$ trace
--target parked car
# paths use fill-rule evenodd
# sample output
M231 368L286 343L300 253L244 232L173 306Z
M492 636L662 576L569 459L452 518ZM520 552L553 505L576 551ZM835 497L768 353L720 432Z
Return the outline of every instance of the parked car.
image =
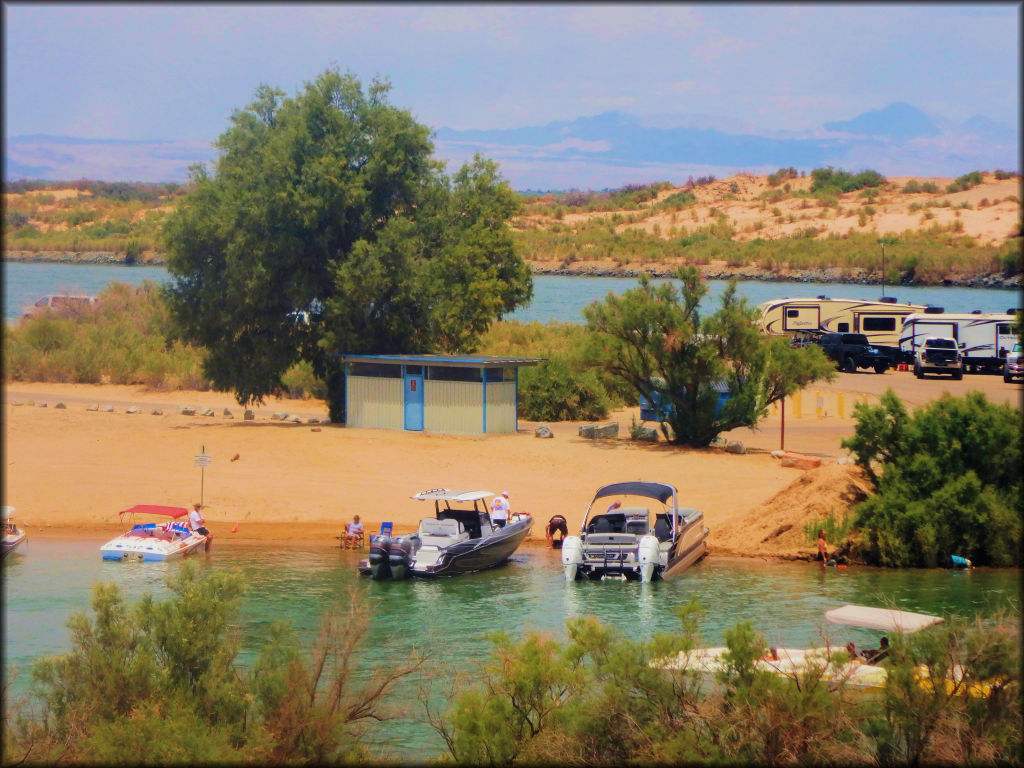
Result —
M946 337L929 337L924 339L923 343L919 346L915 356L914 369L914 375L920 379L927 373L950 373L954 379L963 379L963 357L961 349L955 339Z
M891 358L886 352L871 344L868 340L866 335L861 333L826 333L820 337L819 343L827 356L837 364L842 371L849 372L854 372L859 368L869 368L874 369L876 373L884 373L892 364Z
M1007 355L1004 363L1003 374L1004 381L1008 383L1016 379L1024 379L1024 359L1021 358L1024 351L1020 342L1016 342Z

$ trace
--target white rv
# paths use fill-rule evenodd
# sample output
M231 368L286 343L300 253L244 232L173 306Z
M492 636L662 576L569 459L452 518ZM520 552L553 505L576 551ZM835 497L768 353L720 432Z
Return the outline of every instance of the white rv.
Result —
M833 299L826 296L819 296L815 298L790 298L771 300L758 305L761 315L761 328L764 333L776 335L792 335L800 331L815 331L823 333L863 333L872 345L888 348L895 361L897 355L901 329L905 316L930 310L941 312L941 308L930 308L923 305L903 304L891 300L881 301L846 299Z
M914 356L926 337L944 337L956 339L962 351L964 369L969 372L976 372L980 369L1001 369L1007 354L1013 347L1017 340L1013 330L1014 315L1001 313L939 314L916 313L906 316L899 342L900 351L907 356Z

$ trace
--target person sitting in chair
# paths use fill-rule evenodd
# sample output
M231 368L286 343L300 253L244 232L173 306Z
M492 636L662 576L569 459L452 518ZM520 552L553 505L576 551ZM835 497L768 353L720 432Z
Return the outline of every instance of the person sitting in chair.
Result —
M348 549L356 548L359 544L363 535L364 527L360 519L359 515L354 515L353 521L347 524L346 534L343 543L343 548Z

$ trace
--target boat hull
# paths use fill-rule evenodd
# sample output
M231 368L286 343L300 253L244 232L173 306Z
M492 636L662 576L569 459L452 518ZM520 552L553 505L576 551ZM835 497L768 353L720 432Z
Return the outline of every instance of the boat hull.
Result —
M528 523L519 523L520 528L505 535L495 534L484 539L470 540L448 548L434 564L424 565L415 560L410 563L410 575L428 577L459 575L488 569L503 564L516 550L531 530ZM514 525L510 525L501 531L512 529Z
M414 548L414 535L398 537L391 540L388 555L388 576L376 577L400 580L410 576L430 578L459 575L494 568L506 562L532 530L532 518L512 523L484 537L464 540L443 548L426 545ZM365 575L374 575L370 561L364 561L359 570Z
M196 535L185 541L164 543L156 541L152 542L125 540L123 536L115 539L101 547L102 560L149 562L162 562L181 558L205 546L208 541L207 537Z
M25 532L19 530L19 533L15 535L9 534L5 535L2 545L2 555L6 556L10 553L14 552L19 545L25 540L26 536Z

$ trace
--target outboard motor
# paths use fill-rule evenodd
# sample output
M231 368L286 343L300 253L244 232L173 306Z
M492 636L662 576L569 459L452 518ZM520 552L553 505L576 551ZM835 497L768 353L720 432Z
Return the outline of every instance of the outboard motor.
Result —
M645 535L639 539L637 556L640 566L641 582L648 583L652 581L655 569L660 563L660 552L658 538L652 535Z
M379 535L371 537L369 547L368 562L372 577L376 580L388 579L391 575L389 556L392 544L392 539L386 535Z
M389 554L389 561L391 576L395 579L403 579L407 577L413 550L413 536L399 537L393 540Z
M579 566L584 562L582 539L578 536L568 536L563 540L561 555L566 581L573 581L577 578Z

